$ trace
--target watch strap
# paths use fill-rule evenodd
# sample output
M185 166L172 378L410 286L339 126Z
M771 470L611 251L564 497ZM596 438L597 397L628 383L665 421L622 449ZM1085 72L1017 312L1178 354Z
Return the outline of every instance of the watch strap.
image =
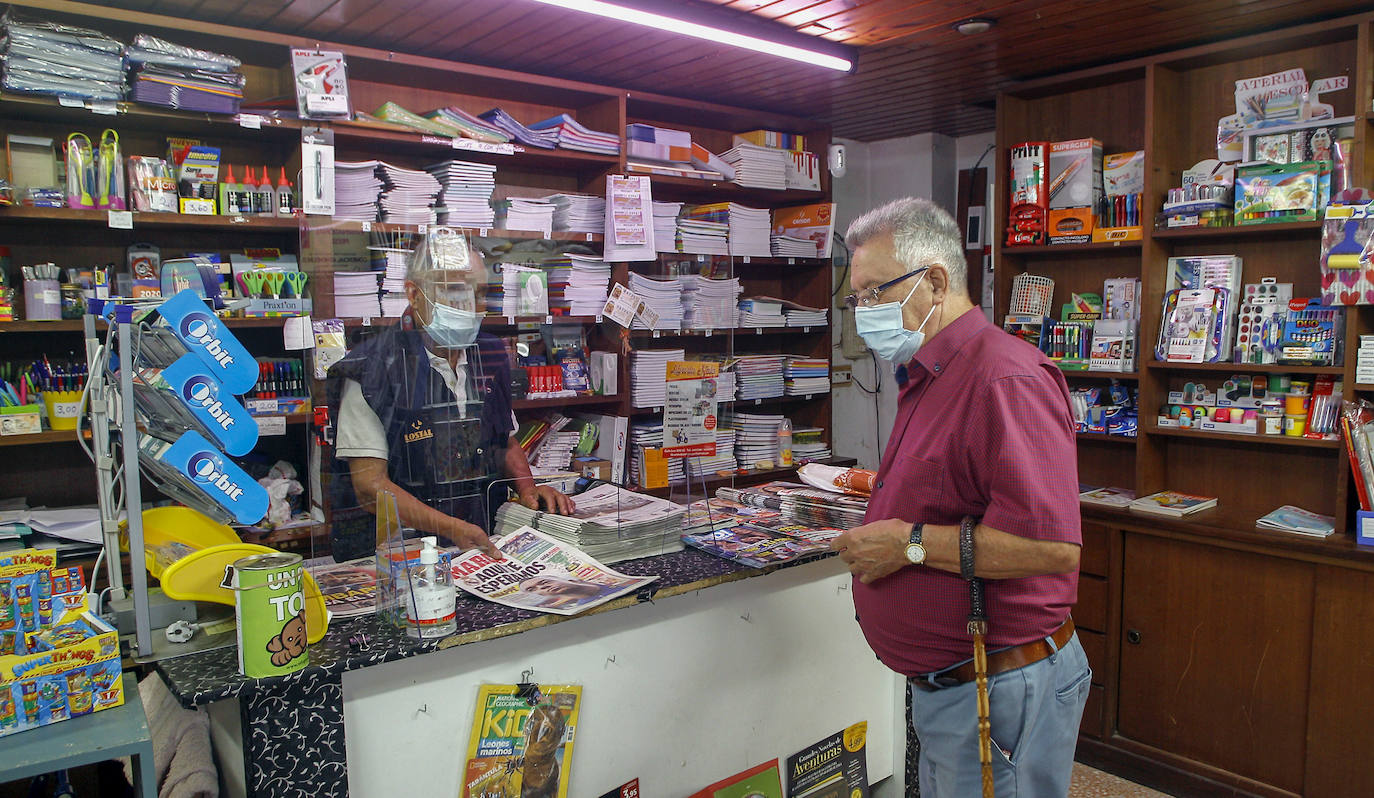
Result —
M922 540L924 523L919 521L915 521L912 523L909 541L910 544L921 544Z

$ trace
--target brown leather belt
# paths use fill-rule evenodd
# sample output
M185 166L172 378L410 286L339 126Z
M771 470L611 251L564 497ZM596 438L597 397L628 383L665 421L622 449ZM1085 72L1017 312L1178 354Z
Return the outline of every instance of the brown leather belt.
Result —
M1075 630L1071 616L1050 636L1056 646L1053 650L1044 639L1038 639L1023 645L988 653L987 658L988 663L987 676L991 676L1026 666L1044 659L1068 644ZM970 661L943 671L908 678L909 683L925 691L933 691L971 682L975 679L974 663Z

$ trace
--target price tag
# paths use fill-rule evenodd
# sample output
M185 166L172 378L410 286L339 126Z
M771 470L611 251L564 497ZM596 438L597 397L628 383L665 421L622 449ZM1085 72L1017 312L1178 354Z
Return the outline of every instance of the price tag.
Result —
M257 417L260 435L265 436L281 436L285 435L286 429L286 417L283 415L273 415L269 416L261 416Z
M309 114L321 114L336 115L348 113L348 108L346 94L307 93L306 98L306 109Z
M368 327L372 326L372 316L362 316L362 324L364 327Z
M261 128L263 119L262 115L247 113L239 113L239 123L242 128L256 130Z
M361 228L363 232L371 232L371 222L367 221L363 221L361 224Z
M809 333L811 328L808 326L804 327L803 326L803 330L804 334Z
M756 335L759 336L763 335L763 329L761 328L756 327L755 330Z
M103 115L118 115L118 109L115 101L111 100L91 100L89 107L94 114Z
M788 265L795 265L796 262L795 257L789 257L787 260Z
M108 227L114 229L133 229L133 216L132 211L128 211L108 210Z
M79 98L59 96L58 100L60 107L75 108L85 108L85 101Z
M489 228L480 228L479 233L480 237L487 237L489 234Z
M743 263L748 264L752 261L751 260L750 256L743 256Z
M417 233L423 235L427 233L428 224L418 224L417 227Z
M247 399L245 402L246 409L251 413L255 415L264 416L277 415L279 409L278 400L274 399Z
M593 234L591 233L586 233L585 236L585 240L589 242L593 240Z
M713 332L710 328L704 330L704 337L709 338L711 337Z
M656 339L660 338L660 331L656 329L652 331L652 336L655 340Z
M461 138L451 138L450 141L450 147L454 149L464 149L464 144Z
M552 315L546 315L544 323L547 325L553 324L553 319Z
M595 323L599 325L603 322L603 317L600 313L595 316Z
M698 254L697 259L699 263L703 263L707 261L707 256L704 254Z
M754 399L754 404L756 405L760 405L762 404L762 400L761 398L758 398Z

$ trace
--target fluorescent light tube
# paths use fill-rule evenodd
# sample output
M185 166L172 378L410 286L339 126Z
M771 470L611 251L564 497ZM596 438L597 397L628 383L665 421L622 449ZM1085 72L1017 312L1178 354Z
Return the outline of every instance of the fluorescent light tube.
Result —
M551 6L593 14L623 22L629 22L671 33L685 35L715 43L728 45L809 64L847 72L854 67L850 60L836 56L682 20L667 16L595 0L535 0Z

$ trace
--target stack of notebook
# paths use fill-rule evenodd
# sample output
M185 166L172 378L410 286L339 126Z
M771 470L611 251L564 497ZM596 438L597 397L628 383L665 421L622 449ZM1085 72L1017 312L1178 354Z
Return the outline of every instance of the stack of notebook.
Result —
M736 457L739 467L749 469L755 468L761 462L777 463L779 439L778 432L784 416L743 413L734 413L729 422L736 432L735 445Z
M630 479L633 484L641 485L645 484L643 462L645 455L644 449L658 449L664 445L662 425L661 421L654 420L631 423L629 431L628 441L631 455L630 460ZM666 465L668 484L680 484L686 481L685 459L668 459Z
M555 207L553 222L553 230L600 234L604 232L605 222L605 199L588 195L560 193L546 196L542 198L553 203Z
M648 307L658 314L658 319L651 329L676 331L681 329L684 317L683 296L683 281L679 278L670 278L656 279L647 277L632 271L629 275L628 288L643 300ZM635 315L632 324L635 329L650 329L641 315Z
M682 283L683 327L690 330L709 330L732 329L738 325L738 298L742 289L738 278L712 279L697 275L684 275L677 278Z
M608 296L611 277L611 265L596 256L569 254L568 258L571 263L571 272L565 294L569 307L570 314L576 316L596 316L601 314Z
M721 158L736 170L734 182L741 186L779 190L787 190L787 153L782 150L758 146L741 141L737 141L736 145L730 150L722 154Z
M517 142L526 146L552 150L558 146L559 134L557 129L534 130L523 125L502 109L494 108L478 116L484 121L508 134Z
M740 316L739 321L739 327L778 327L787 326L787 321L783 311L783 306L780 301L760 298L747 298L739 301Z
M632 403L634 407L660 407L665 404L666 388L666 364L670 361L684 361L685 349L671 349L669 350L637 350L630 353Z
M793 303L784 305L783 310L787 327L800 327L823 326L827 324L828 314L827 308L810 308Z
M739 356L736 367L738 386L738 399L742 401L750 401L754 399L779 397L785 395L785 384L783 370L785 355L752 354Z
M491 143L507 143L512 137L502 129L456 107L438 108L424 115L426 119L451 131L453 135Z
M524 198L510 198L496 203L497 226L506 230L533 231L540 232L547 236L552 233L555 205L547 200Z
M566 113L530 125L528 129L538 132L554 131L557 135L557 147L606 155L618 155L620 151L619 137L615 134L591 130L583 126Z
M334 220L374 222L378 220L378 198L385 185L377 172L382 162L374 160L359 162L336 161L334 166L335 200Z
M490 203L491 196L495 188L495 175L496 169L495 165L457 160L451 160L426 167L426 171L440 182L441 190L436 200L436 213L439 223L472 228L489 228L494 226L494 212Z
M440 181L427 171L413 170L395 166L381 161L377 170L385 185L378 198L380 221L416 225L434 224L437 220L435 205L442 188Z
M684 203L678 202L662 202L654 200L653 205L653 218L655 249L658 252L678 252L677 241L678 218L682 210Z
M821 358L810 358L789 354L784 370L786 381L785 391L787 396L828 393L830 389L830 366L828 360Z
M818 257L818 249L815 240L794 237L785 235L771 235L771 254L775 257L794 257L813 258Z

